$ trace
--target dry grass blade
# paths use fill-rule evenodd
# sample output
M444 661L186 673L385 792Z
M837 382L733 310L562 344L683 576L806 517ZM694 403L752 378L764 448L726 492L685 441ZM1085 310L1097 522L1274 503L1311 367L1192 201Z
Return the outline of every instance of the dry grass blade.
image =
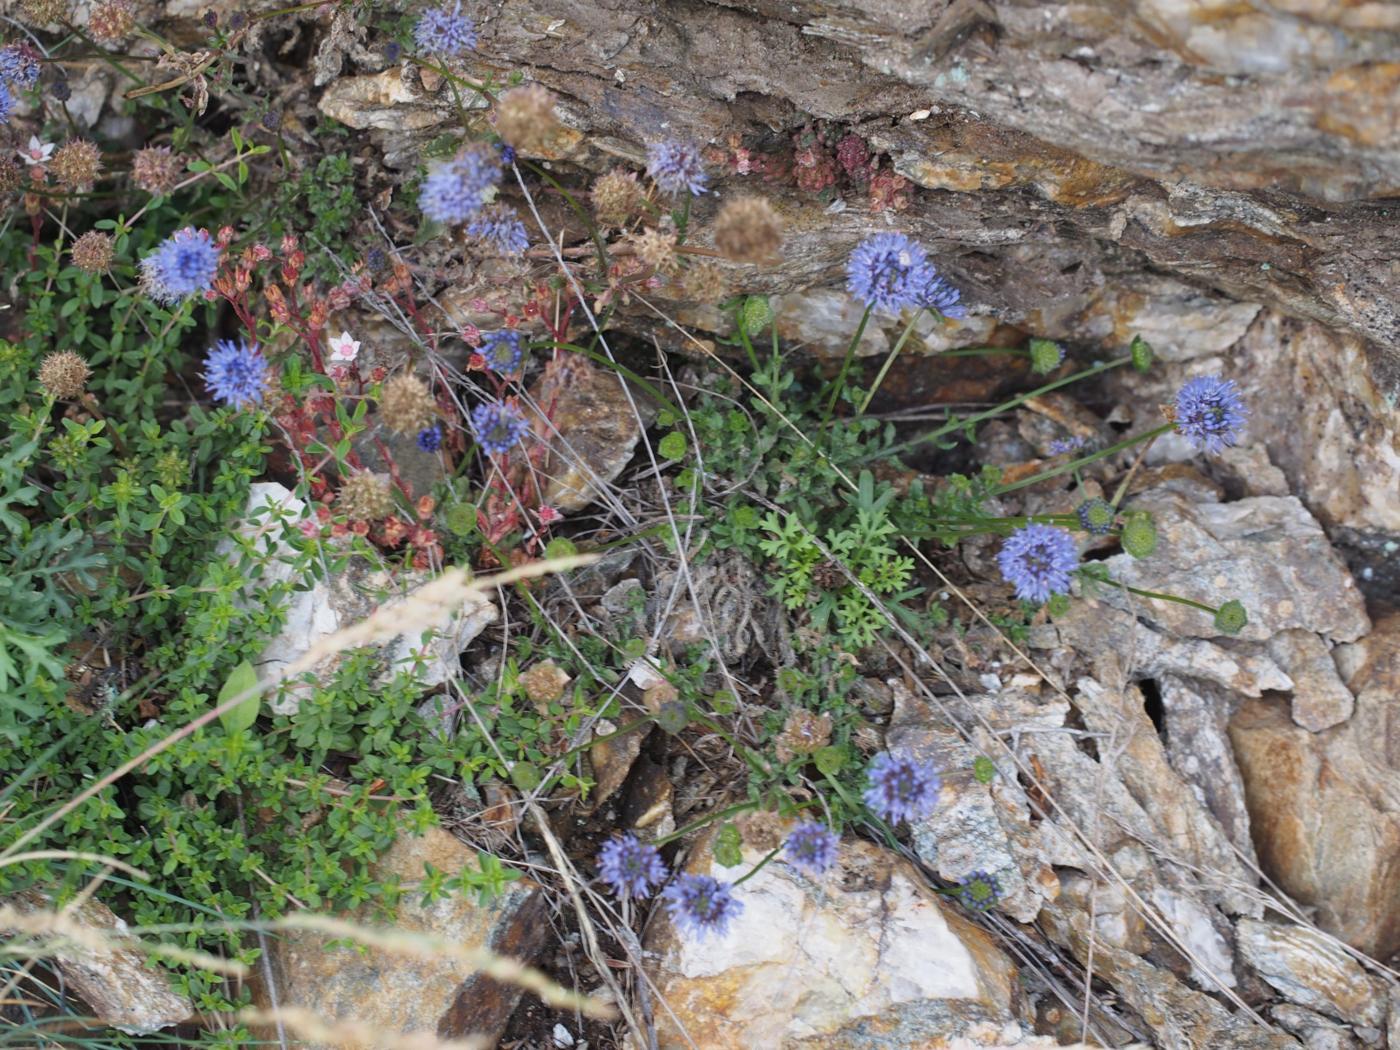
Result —
M611 1006L562 987L538 971L486 949L469 947L434 936L392 929L361 926L344 920L316 914L301 913L282 917L271 924L271 929L301 929L353 940L391 953L426 958L448 958L464 962L475 967L482 973L499 981L511 983L532 992L549 1005L578 1012L595 1019L612 1020L617 1014Z

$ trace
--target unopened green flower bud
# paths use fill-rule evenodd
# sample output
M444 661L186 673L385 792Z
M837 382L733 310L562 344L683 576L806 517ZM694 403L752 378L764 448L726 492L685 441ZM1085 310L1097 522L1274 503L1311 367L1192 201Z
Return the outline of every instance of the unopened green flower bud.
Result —
M1138 512L1131 515L1124 525L1121 538L1123 548L1134 558L1146 558L1154 552L1157 544L1157 531L1150 515L1145 512Z
M656 716L656 724L666 733L672 735L679 734L688 724L689 718L685 703L678 700L673 700L662 704Z
M758 334L773 321L774 315L767 298L762 296L748 296L739 310L739 322L745 333L751 337Z
M1053 619L1062 617L1068 613L1071 603L1070 595L1063 593L1057 593L1051 595L1046 604L1047 613Z
M980 755L974 760L973 769L974 780L982 784L988 784L993 780L996 774L996 767L992 760L984 755Z
M1135 335L1130 345L1130 351L1133 367L1141 373L1145 373L1149 370L1154 359L1154 351L1150 344L1139 335Z
M1076 512L1082 527L1092 535L1105 535L1111 530L1116 518L1116 508L1105 500L1094 498L1081 503Z
M1029 352L1031 361L1032 371L1037 374L1044 375L1053 372L1063 362L1065 355L1064 349L1054 342L1049 340L1034 338L1029 341Z
M1228 635L1237 635L1248 622L1246 610L1239 600L1233 599L1221 605L1217 610L1214 617L1214 626L1221 632Z

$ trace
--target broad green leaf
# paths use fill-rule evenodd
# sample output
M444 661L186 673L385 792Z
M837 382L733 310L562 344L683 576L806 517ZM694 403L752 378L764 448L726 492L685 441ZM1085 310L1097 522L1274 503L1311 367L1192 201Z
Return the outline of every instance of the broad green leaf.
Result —
M244 700L220 715L220 720L228 734L239 733L251 727L257 719L261 698L259 693L253 692ZM251 662L244 659L230 674L218 696L217 705L221 706L237 695L256 689L258 683L256 672Z

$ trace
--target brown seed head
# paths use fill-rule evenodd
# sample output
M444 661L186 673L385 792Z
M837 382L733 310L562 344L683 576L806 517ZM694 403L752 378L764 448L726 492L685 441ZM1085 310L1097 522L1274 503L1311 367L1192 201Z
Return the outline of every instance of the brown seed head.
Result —
M95 144L85 140L78 139L67 142L57 150L50 161L49 168L60 186L70 191L83 191L91 188L101 168L101 152Z
M168 147L146 147L133 154L131 171L133 180L139 189L154 195L168 192L178 181L180 165L179 160L173 155Z
M728 276L721 266L707 260L691 263L684 272L680 281L682 294L687 299L702 303L718 303L730 294L731 286Z
M28 23L37 27L43 27L66 21L69 8L68 0L21 0L20 9L25 19Z
M782 244L782 229L780 220L766 199L755 197L740 197L726 202L717 216L714 235L716 248L728 259L735 262L760 264L774 261Z
M38 375L40 386L57 400L72 400L81 396L91 373L87 362L74 351L64 350L48 354L41 363Z
M399 434L414 434L431 424L436 417L436 405L425 383L411 372L403 372L385 382L380 397L380 415L386 426L392 431Z
M386 517L394 511L394 503L390 481L387 475L362 471L353 474L344 480L338 493L337 504L351 521L375 521Z
M93 7L90 15L88 29L93 38L104 44L116 44L126 39L133 31L135 24L133 13L127 0L108 0Z
M786 763L798 755L810 755L831 743L832 721L830 715L813 713L804 709L794 709L785 721L783 730L775 740L775 752L780 762Z
M595 215L601 224L611 226L624 226L641 210L644 194L635 174L617 168L596 179L592 191L592 195Z
M19 165L12 157L0 157L0 195L7 196L15 191L19 187L21 180L21 174Z
M529 154L541 154L549 152L549 145L560 126L554 110L555 96L541 84L531 83L508 91L501 95L496 114L496 128L502 139L519 151Z
M645 264L656 272L669 272L677 266L675 251L675 237L674 233L654 228L647 228L642 233L630 235L627 239L635 254Z
M113 241L111 236L95 230L86 232L77 239L70 251L75 265L85 272L95 274L107 271L113 259Z
M529 699L536 704L545 704L559 701L564 694L565 688L571 680L570 676L551 659L547 659L534 665L520 675L519 680Z

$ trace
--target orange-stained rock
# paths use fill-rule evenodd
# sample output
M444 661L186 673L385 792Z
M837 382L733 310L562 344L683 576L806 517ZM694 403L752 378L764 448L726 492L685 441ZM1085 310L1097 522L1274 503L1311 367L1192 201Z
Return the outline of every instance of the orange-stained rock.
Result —
M661 1050L732 1050L736 1048L854 1050L879 1047L934 1048L957 1036L1008 1042L1007 1031L1017 1034L1020 1011L1017 970L992 939L931 890L922 874L897 855L864 841L846 840L834 869L814 880L775 859L733 891L742 908L725 935L699 938L676 929L663 909L652 918L646 946L658 955L650 970L663 1006L656 1009ZM732 881L765 855L746 847L741 868L720 868L702 841L687 869Z
M307 931L294 931L269 942L279 1004L306 1007L331 1020L353 1020L387 1031L435 1033L450 1038L474 1034L498 1037L521 995L520 989L481 976L461 960L390 953L378 948L331 945L328 937ZM425 863L451 875L477 865L475 853L445 830L430 827L422 837L404 833L373 867L374 879L396 878L405 889L393 925L399 931L429 935L469 947L483 947L527 963L548 936L544 899L538 885L526 878L510 883L501 897L485 905L456 893L425 906L413 886L424 877ZM371 902L345 918L369 926L385 926ZM262 1006L268 1005L265 987L256 990Z

